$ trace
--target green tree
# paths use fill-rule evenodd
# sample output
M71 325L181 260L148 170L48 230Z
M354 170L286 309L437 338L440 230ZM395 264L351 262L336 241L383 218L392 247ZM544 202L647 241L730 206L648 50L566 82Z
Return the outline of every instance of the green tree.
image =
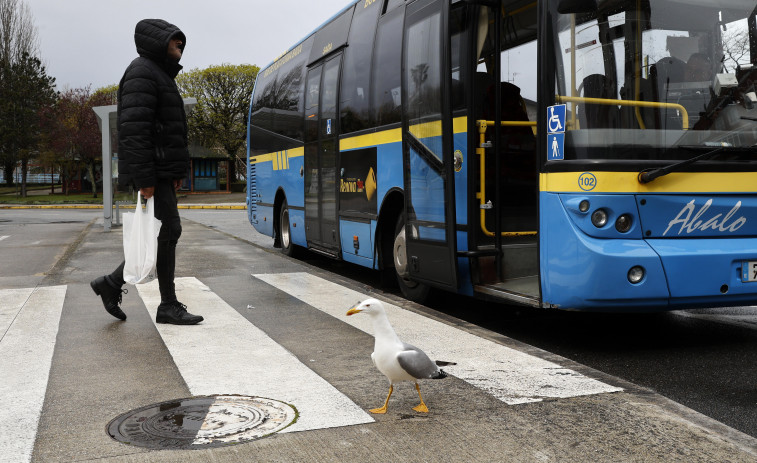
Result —
M22 0L0 0L0 71L5 75L9 67L18 63L25 54L31 56L39 56L39 44L38 35L31 10L27 3ZM0 143L0 162L5 172L6 183L10 185L13 183L13 172L17 164L17 159L12 155L4 151L4 147ZM9 81L0 80L0 87ZM2 137L2 123L0 123L0 137ZM4 94L2 87L0 93Z
M118 84L113 84L108 86L100 88L94 91L91 97L96 100L97 103L92 106L117 105L117 100Z
M41 118L44 108L53 104L56 100L55 79L47 75L46 70L39 59L24 52L17 62L4 64L0 68L0 150L7 161L15 166L20 160L22 176L21 195L26 197L26 178L29 160L39 151Z
M221 150L228 156L231 180L236 179L237 165L247 166L240 156L245 150L248 113L250 99L259 68L254 65L235 65L223 64L205 69L196 69L180 74L176 80L183 97L195 97L198 103L188 118L191 141L207 148ZM239 170L245 172L244 168Z
M69 89L61 94L53 111L46 115L45 124L46 145L48 149L44 154L43 158L46 164L58 167L61 171L63 178L67 179L81 168L86 168L92 187L93 197L97 198L97 189L96 166L102 161L102 147L101 132L98 125L97 118L92 108L98 106L107 106L115 103L115 98L113 90L114 86L99 89L92 94L90 87Z

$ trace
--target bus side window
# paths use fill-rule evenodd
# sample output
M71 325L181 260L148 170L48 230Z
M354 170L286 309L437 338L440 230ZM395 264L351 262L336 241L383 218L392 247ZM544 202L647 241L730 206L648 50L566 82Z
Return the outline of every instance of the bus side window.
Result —
M303 73L305 62L305 55L300 54L279 69L276 81L276 100L274 104L273 123L277 133L286 137L280 140L280 145L276 147L276 151L292 148L303 141L304 130L301 116L304 104L303 95L304 80Z
M348 40L349 46L345 49L344 56L343 78L341 89L341 105L340 116L342 133L348 133L370 128L370 84L372 53L378 15L380 11L380 4L375 2L360 8L356 8L352 23Z
M271 137L266 134L273 131L273 120L272 116L273 112L276 77L276 72L266 73L265 71L258 74L257 83L251 110L250 121L250 153L254 155L268 153L276 150L272 143Z
M380 19L377 33L372 74L373 94L372 104L375 124L380 126L401 121L401 70L402 30L404 8L396 8L385 15Z

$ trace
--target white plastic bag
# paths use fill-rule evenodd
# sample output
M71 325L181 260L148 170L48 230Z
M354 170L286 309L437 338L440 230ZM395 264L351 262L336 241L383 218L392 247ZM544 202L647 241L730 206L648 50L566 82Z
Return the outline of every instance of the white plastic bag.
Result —
M131 284L139 284L149 282L156 278L157 239L161 226L161 221L154 217L154 197L149 198L144 211L141 205L141 191L137 197L135 212L128 212L123 214L123 245L125 258L124 275L124 282Z

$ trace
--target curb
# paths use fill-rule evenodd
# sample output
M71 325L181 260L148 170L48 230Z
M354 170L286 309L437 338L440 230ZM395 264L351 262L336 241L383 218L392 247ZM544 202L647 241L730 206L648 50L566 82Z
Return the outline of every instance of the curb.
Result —
M7 209L103 209L103 205L89 205L81 204L79 205L0 205L0 210ZM199 205L184 205L178 204L177 209L205 209L228 210L245 210L247 209L246 205L238 205L234 204L228 205L217 204ZM135 205L130 205L128 206L119 206L123 209L134 209Z

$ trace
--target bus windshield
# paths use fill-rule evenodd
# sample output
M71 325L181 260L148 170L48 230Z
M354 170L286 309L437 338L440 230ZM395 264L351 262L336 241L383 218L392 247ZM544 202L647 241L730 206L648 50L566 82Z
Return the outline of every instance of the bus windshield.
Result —
M749 47L755 38L755 3L750 0L561 0L554 5L552 52L555 88L555 104L566 104L565 160L674 160L690 158L698 150L721 148L729 154L716 159L754 160L751 150L743 149L757 145L757 96L754 82L757 78L756 51Z

